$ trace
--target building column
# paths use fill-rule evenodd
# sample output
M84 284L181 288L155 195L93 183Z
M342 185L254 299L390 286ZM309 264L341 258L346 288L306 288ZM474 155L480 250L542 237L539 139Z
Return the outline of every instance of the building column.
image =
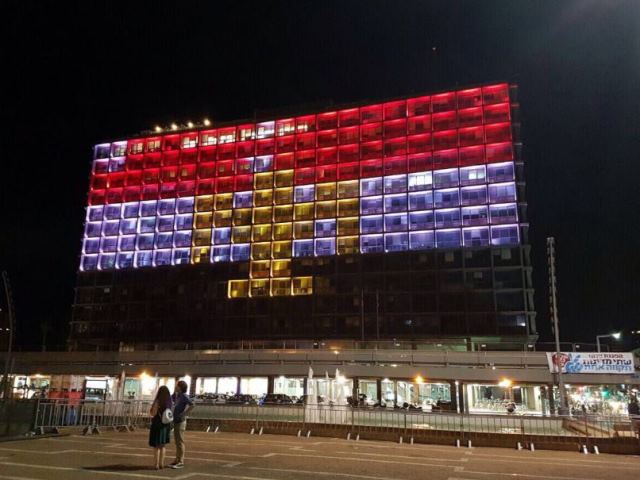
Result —
M452 411L457 411L458 407L458 401L456 388L455 381L452 380L448 382L450 386L450 391L451 407Z
M306 375L303 379L303 393L304 395L308 395L308 378Z
M192 376L191 379L191 381L189 385L189 390L188 395L191 397L195 396L196 388L196 386L198 378L197 376Z
M555 401L554 394L554 385L549 383L546 387L546 397L548 402L549 408L549 414L551 415L555 415L556 413Z
M273 376L269 376L267 377L268 381L267 388L267 393L269 394L273 394L274 392L274 381L275 377Z
M376 389L377 393L378 403L381 403L382 401L382 388L381 384L382 380L379 378L377 379L376 380Z

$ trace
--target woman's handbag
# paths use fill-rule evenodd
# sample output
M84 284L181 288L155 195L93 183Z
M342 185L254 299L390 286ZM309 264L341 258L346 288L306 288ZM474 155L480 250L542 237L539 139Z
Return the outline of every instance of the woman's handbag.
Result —
M170 408L166 408L163 412L161 418L162 423L164 424L168 424L172 422L174 418L173 417L173 412Z

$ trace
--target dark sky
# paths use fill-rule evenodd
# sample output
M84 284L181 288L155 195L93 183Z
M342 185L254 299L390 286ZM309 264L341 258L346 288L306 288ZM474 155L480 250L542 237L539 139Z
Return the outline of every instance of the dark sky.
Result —
M497 80L519 83L539 330L543 338L549 338L545 241L548 234L557 237L559 308L564 338L591 342L596 334L623 328L640 328L640 187L640 1L629 0L433 2L425 1L361 1L223 2L64 2L10 1L2 5L2 119L0 268L8 270L13 285L21 346L40 343L40 322L51 322L50 343L64 343L78 261L92 144L145 130L158 123L203 119L228 120L252 116L254 110L330 101L337 103L376 99Z

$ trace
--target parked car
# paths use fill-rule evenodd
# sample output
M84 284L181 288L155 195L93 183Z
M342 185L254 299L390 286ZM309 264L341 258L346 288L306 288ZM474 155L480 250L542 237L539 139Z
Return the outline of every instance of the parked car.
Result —
M202 403L225 404L227 401L227 396L223 394L207 393L199 394L194 397L197 401Z
M267 394L264 398L262 403L265 405L291 405L295 402L286 394Z
M299 404L308 404L309 400L311 396L307 394L300 396L300 398L294 403ZM316 402L317 404L321 404L325 402L327 398L321 395L316 395Z
M252 405L256 404L256 400L253 396L246 394L236 394L226 399L226 404L245 405Z

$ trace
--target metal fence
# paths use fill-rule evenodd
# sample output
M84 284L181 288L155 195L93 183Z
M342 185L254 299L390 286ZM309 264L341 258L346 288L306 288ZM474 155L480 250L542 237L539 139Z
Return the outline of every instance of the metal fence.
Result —
M602 416L598 415L560 416L547 417L519 415L460 414L451 412L429 413L399 409L353 408L348 406L256 405L224 405L199 402L189 416L206 424L221 423L228 420L247 421L257 428L266 425L295 425L302 429L311 428L318 425L342 427L355 432L370 429L400 431L409 436L442 433L462 435L471 434L496 434L563 437L575 439L618 438L639 438L640 418L631 418L627 416ZM151 402L135 400L131 401L37 400L33 424L35 428L62 427L90 427L147 426L150 420L149 412Z

